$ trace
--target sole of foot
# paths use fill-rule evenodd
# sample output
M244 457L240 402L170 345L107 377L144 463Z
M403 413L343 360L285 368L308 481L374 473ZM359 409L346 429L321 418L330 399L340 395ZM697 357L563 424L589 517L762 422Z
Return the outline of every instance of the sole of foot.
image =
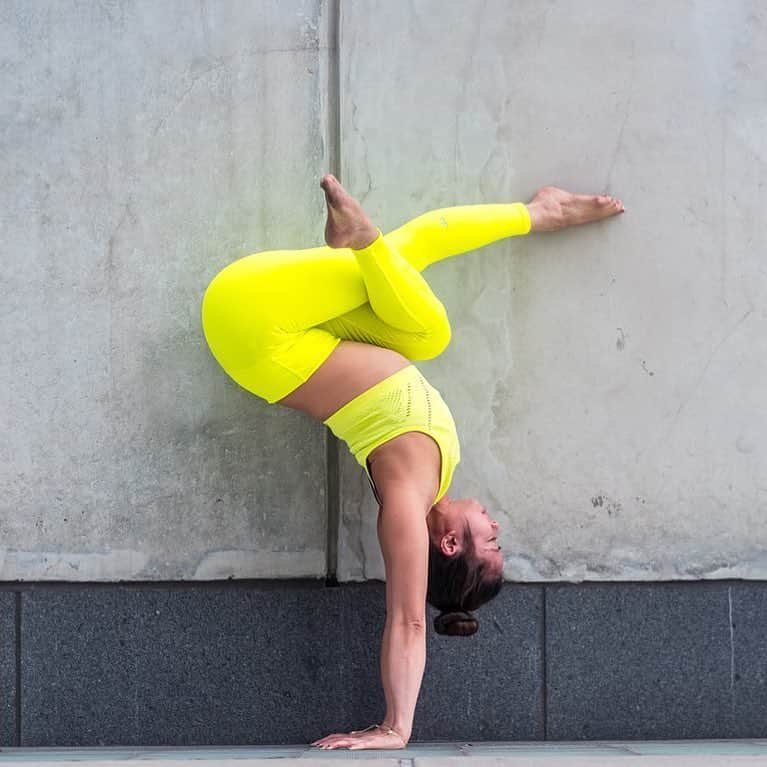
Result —
M337 248L348 247L354 249L361 249L372 243L378 237L378 231L369 218L360 204L349 194L332 174L327 174L322 177L320 184L325 194L328 215L325 228L325 241L330 247Z
M548 186L540 189L527 205L531 220L531 231L554 231L572 226L598 221L626 212L621 200L607 195L585 195L575 194L556 187Z

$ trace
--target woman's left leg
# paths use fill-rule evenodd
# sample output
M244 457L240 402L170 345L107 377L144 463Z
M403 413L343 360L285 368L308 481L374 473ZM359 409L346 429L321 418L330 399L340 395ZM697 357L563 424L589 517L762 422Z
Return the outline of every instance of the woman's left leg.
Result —
M242 387L272 403L280 400L311 377L342 339L358 340L396 350L411 360L435 357L446 345L451 335L446 310L420 274L379 236L370 246L360 250L324 247L293 251L270 251L247 256L225 267L208 286L202 303L202 325L211 352L227 373ZM386 316L377 315L370 303Z
M355 258L350 251L326 247L258 252L231 263L217 274L206 289L202 304L202 324L206 340L213 355L229 376L245 389L271 403L279 400L306 381L330 354L342 338L316 326L365 304L368 298Z

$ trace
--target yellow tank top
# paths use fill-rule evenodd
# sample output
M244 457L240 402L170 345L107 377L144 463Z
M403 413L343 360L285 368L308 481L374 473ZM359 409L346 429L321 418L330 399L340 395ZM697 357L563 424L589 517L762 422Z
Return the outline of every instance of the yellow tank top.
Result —
M376 384L344 405L324 422L338 438L345 442L359 464L364 468L376 498L381 504L367 464L367 457L375 448L401 434L412 431L420 431L434 438L441 451L441 472L439 488L435 503L444 496L450 484L454 470L460 460L460 446L453 417L438 390L431 386L414 365L409 365Z

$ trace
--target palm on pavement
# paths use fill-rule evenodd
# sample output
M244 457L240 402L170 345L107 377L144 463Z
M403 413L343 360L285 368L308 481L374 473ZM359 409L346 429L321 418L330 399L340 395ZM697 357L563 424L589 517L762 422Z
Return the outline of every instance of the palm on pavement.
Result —
M388 732L388 728L384 729L377 728L373 729L368 728L365 730L331 734L310 744L323 749L348 748L350 750L369 749L399 749L404 748L406 744L400 735L395 732Z

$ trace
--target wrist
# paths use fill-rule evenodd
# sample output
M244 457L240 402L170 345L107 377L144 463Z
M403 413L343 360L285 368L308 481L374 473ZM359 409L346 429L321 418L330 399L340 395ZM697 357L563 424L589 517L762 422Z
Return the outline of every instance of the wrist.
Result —
M409 741L411 733L411 726L403 722L398 722L395 720L385 721L381 723L381 727L385 731L390 729L400 737L405 745Z
M395 734L402 740L404 744L407 744L410 738L411 733L411 729L408 725L407 727L402 723L398 724L394 719L387 716L377 727L380 732L386 733L387 731L391 731Z

